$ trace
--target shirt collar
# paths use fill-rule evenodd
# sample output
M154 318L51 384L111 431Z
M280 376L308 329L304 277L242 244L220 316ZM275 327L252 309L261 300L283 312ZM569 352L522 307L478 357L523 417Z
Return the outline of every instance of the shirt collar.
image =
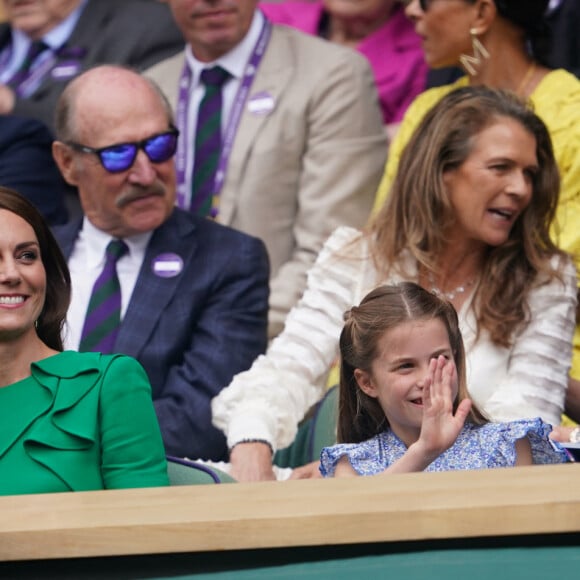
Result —
M192 84L195 86L203 69L219 65L226 70L237 79L242 79L247 64L258 40L264 23L264 17L260 10L255 10L252 22L249 31L239 44L227 53L220 57L215 61L210 63L202 62L196 59L193 54L188 44L185 51L186 59L192 73Z
M113 238L111 235L101 230L89 221L87 217L84 217L82 227L80 234L85 242L87 252L86 256L88 269L104 263L105 250L108 244ZM149 240L154 232L151 231L124 238L123 239L129 248L129 255L132 259L141 260L145 253Z

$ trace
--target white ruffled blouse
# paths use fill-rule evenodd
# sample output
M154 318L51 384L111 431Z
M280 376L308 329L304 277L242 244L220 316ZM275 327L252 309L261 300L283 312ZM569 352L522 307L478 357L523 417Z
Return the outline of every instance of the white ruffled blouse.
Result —
M403 280L400 275L392 274L386 279L380 277L371 258L368 239L357 230L340 226L328 239L308 275L308 285L302 299L289 314L284 331L272 342L266 354L258 357L250 369L235 376L231 383L212 401L213 423L226 433L229 447L245 439L267 440L275 450L288 446L294 440L298 424L310 407L323 397L327 372L338 355L338 339L343 326L343 313L361 300L371 290L379 284L394 284ZM552 425L558 424L563 410L572 350L572 338L575 326L576 288L576 271L570 259L562 265L563 283L557 280L535 287L529 295L531 322L518 335L510 349L494 345L485 331L475 343L476 325L474 313L468 299L458 314L466 349L468 388L472 398L491 420L502 422L538 416ZM404 269L412 281L417 278L416 264L410 258Z

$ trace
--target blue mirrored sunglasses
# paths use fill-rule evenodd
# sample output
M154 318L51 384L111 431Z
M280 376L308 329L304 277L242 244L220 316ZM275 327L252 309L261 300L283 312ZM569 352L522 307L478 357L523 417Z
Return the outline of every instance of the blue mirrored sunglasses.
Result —
M141 141L122 143L100 148L93 148L71 141L65 142L68 146L77 151L84 153L93 154L97 156L105 170L111 173L116 173L126 171L134 164L138 152L141 148L152 163L161 163L170 159L176 152L179 130L172 126L168 131L154 135Z

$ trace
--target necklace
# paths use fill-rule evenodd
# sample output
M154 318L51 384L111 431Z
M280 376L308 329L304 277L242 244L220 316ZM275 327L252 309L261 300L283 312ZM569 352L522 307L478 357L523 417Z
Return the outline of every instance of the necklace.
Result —
M475 283L475 278L473 278L451 290L446 292L442 290L436 285L434 277L432 272L428 272L428 276L431 287L430 291L437 296L445 298L450 301L451 301L458 295L465 293L467 289L471 287Z
M525 74L517 88L515 92L518 95L522 96L526 96L525 92L528 86L532 76L535 71L536 65L533 61L528 68Z

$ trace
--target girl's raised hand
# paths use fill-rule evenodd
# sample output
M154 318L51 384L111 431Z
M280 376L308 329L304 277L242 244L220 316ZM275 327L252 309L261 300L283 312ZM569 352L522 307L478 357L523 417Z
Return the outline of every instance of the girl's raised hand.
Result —
M423 415L420 435L417 444L431 461L453 445L462 429L471 407L471 402L468 398L461 402L453 415L453 408L454 392L457 393L457 371L453 360L449 360L441 355L436 359L431 359L429 369L429 376L425 382L422 395L423 403Z

